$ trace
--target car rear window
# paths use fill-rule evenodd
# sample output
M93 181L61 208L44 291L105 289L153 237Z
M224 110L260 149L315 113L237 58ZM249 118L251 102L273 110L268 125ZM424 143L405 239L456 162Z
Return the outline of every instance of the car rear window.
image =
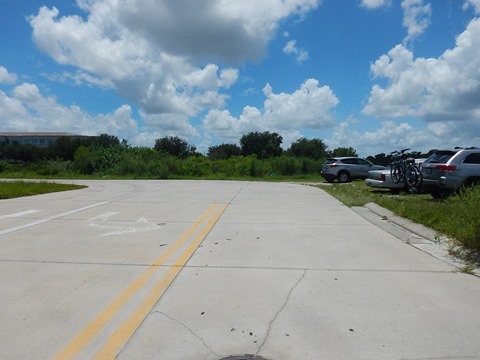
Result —
M328 159L323 163L326 164L331 164L337 161L337 159L331 158L329 159Z
M439 151L434 154L430 156L426 161L425 159L425 163L444 163L448 162L451 158L452 156L456 154L456 151Z

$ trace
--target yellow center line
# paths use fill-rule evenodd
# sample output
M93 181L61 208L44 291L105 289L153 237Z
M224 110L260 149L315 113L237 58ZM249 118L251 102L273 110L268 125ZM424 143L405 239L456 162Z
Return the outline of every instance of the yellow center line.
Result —
M154 287L148 295L143 301L135 310L126 321L122 323L110 337L100 351L95 355L94 359L100 360L109 359L114 359L117 354L125 345L167 289L185 265L200 244L211 230L227 207L227 205L223 205L221 209L217 212L212 220L206 224L206 225L184 252L180 255L175 264L171 266L167 273Z
M79 333L71 340L69 344L58 353L54 358L55 360L70 359L80 352L92 339L115 315L131 297L151 279L157 269L165 263L168 258L174 254L197 229L210 215L216 208L218 204L212 204L198 219L193 225L150 265L148 269L142 274L115 299L91 322ZM221 208L223 213L225 207Z

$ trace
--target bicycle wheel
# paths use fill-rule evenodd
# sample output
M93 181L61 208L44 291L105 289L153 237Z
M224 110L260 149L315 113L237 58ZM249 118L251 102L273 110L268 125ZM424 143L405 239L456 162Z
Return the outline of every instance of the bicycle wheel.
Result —
M390 169L391 177L392 181L397 184L403 181L403 177L404 179L402 168L400 164L393 164Z
M407 185L410 187L417 187L421 184L422 178L422 176L418 168L414 166L408 166L406 172L406 177L405 177Z

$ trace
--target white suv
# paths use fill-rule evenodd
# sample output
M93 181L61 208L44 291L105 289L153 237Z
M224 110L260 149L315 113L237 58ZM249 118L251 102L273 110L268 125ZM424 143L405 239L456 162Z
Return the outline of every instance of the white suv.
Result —
M321 174L327 182L333 182L336 178L341 183L349 182L353 178L358 178L367 179L369 171L385 169L385 166L375 165L364 159L356 157L336 157L334 158L330 158L325 161L322 166Z
M427 159L422 165L423 184L422 185L423 191L429 193L435 198L439 198L457 191L463 186L477 185L480 184L480 148L461 149L457 148L455 149L441 150L436 152Z

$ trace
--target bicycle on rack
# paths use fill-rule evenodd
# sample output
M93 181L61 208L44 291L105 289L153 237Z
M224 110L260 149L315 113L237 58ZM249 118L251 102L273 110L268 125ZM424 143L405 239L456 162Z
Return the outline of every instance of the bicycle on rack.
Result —
M390 154L391 156L390 170L391 178L394 183L404 183L409 190L413 188L416 189L420 188L423 179L421 173L419 169L415 164L415 159L406 157L405 152L410 149L403 149L399 151L395 151Z

